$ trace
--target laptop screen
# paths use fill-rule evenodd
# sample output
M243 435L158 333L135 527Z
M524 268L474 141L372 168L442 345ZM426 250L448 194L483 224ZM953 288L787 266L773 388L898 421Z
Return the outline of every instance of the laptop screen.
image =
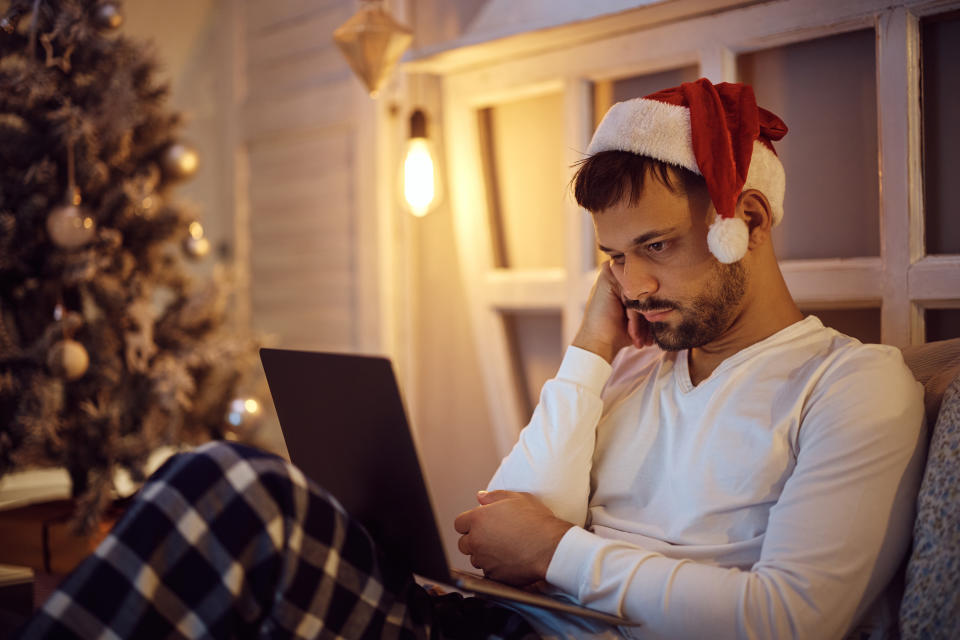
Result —
M364 526L387 557L415 573L439 580L448 579L449 573L429 496L404 411L397 383L389 360L377 357L261 348L260 355L291 459L306 475L334 496L352 517Z

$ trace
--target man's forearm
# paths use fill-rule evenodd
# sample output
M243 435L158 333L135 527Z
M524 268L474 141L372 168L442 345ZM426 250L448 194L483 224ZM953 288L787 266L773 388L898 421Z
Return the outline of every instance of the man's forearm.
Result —
M595 355L572 347L567 353L556 378L546 383L531 421L522 431L518 442L501 464L488 486L490 490L502 489L532 493L542 500L558 518L581 525L585 523L590 486L590 474L596 438L596 427L602 412L600 393L611 371L610 365Z

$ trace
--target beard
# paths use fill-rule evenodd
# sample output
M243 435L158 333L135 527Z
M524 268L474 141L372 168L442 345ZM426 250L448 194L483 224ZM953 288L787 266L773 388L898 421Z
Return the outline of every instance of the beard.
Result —
M720 337L732 324L746 290L746 273L742 264L738 262L730 264L717 264L713 281L708 287L708 293L701 294L687 304L653 298L648 299L641 303L633 301L628 305L639 310L674 309L680 314L681 320L674 326L666 322L650 322L649 327L653 339L660 348L667 351L677 351L701 347Z

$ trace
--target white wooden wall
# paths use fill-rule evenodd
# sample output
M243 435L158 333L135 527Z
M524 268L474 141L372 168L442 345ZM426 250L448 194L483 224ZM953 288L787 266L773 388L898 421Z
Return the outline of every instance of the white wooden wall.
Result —
M391 267L379 248L390 228L389 219L381 224L375 184L381 104L369 99L331 39L333 31L356 11L355 3L342 0L245 0L233 4L236 63L234 82L237 109L235 162L238 264L246 265L247 314L254 330L267 334L272 345L292 348L349 351L389 352L392 339L381 314L390 312L381 287L383 270Z

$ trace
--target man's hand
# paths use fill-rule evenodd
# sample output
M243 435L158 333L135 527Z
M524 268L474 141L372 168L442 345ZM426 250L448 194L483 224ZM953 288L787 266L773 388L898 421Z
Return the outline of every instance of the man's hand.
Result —
M621 289L612 272L609 263L604 263L591 291L580 327L571 345L593 352L611 362L620 349L631 344L638 348L654 343L646 320L637 310L624 308Z
M561 539L572 524L555 517L543 503L531 494L508 491L491 491L477 494L480 506L460 514L454 522L456 530L462 534L458 545L460 552L470 556L472 566L482 570L486 576L508 584L523 586L545 579L550 562Z

